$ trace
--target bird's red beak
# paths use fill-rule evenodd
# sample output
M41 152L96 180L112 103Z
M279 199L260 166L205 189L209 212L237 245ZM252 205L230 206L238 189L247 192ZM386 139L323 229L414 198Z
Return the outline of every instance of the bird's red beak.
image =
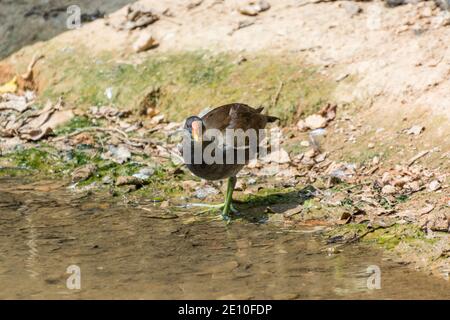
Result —
M202 125L201 121L195 121L193 122L192 123L192 136L194 141L197 142L201 141L202 132Z

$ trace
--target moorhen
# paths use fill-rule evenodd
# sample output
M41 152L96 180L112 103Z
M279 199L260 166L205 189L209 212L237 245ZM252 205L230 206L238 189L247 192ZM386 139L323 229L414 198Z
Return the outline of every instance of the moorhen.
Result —
M223 204L215 205L197 204L197 205L211 208L222 209L222 216L224 220L229 220L229 211L238 212L232 205L232 195L237 181L236 175L249 161L255 158L260 150L261 130L265 128L266 124L279 119L275 117L261 114L262 108L255 109L247 105L239 103L234 103L218 107L208 112L201 117L193 116L187 118L184 127L186 136L183 142L183 157L188 168L194 175L207 180L216 180L228 178L225 200ZM247 134L253 129L256 134L256 145L250 141L251 137ZM214 161L205 157L205 151L210 151ZM228 136L229 131L235 136ZM209 134L210 132L215 133L220 135ZM233 137L227 140L228 137Z

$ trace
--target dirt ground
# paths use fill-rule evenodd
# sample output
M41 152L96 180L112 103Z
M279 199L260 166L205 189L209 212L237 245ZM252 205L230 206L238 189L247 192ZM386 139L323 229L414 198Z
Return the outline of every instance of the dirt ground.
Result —
M109 51L122 54L132 60L141 59L158 52L207 49L219 52L270 52L281 55L294 55L322 68L321 73L337 82L335 97L337 103L357 103L365 106L361 110L366 122L370 119L373 125L399 127L419 121L445 150L450 150L449 128L450 66L448 12L441 10L431 1L385 9L383 2L358 2L338 1L308 4L303 1L283 0L272 3L271 8L255 17L248 17L238 13L239 1L204 1L190 10L184 1L147 1L138 2L144 7L152 8L157 12L168 10L170 17L162 16L161 20L142 30L121 31L114 27L125 17L126 7L111 14L107 20L100 19L85 25L80 29L63 33L50 42L57 47L84 45L94 52ZM143 32L151 32L160 44L152 51L129 56L133 44ZM40 45L36 45L31 51L39 51ZM400 123L400 119L406 119L408 123ZM14 54L10 59L14 64Z
M323 66L323 72L339 80L345 77L356 78L348 88L344 83L337 89L336 96L342 101L352 101L356 99L362 101L373 100L374 106L380 112L384 109L392 110L392 106L402 106L405 112L413 114L424 108L434 114L448 116L450 55L448 45L450 39L445 12L436 7L435 3L430 1L393 8L385 8L382 2L358 2L338 1L306 4L302 1L282 0L271 3L271 9L254 17L245 17L237 11L238 1L203 1L198 7L188 10L185 1L147 1L138 2L159 12L169 9L173 17L163 18L149 28L161 44L154 51L210 49L216 51L230 51L245 52L258 51L294 54L300 57L306 56L311 63ZM93 50L125 52L141 31L118 31L111 26L123 17L127 9L122 9L110 15L108 27L102 18L77 30L62 34L54 40L67 45L81 43ZM252 22L249 26L235 30L241 22ZM355 14L355 5L361 12Z

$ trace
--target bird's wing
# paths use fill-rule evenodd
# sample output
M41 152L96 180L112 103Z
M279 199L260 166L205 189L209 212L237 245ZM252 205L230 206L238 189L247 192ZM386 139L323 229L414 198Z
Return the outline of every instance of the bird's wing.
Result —
M266 116L261 114L262 108L256 109L251 108L246 106L244 107L241 105L236 105L231 107L229 113L230 117L230 121L228 127L228 128L233 129L241 129L245 131L251 129L257 130L262 129L266 126L267 122Z
M249 129L253 129L255 134L259 134L259 129L264 129L267 123L272 121L271 117L261 114L262 108L255 109L245 104L234 103L221 106L210 111L202 117L206 129L216 129L222 132L223 136L225 139L226 129L235 129L240 131L234 131L236 138L234 142L234 147L247 147L249 144L248 134L251 134ZM209 138L207 134L206 139L208 140Z
M235 120L237 112L239 114L246 112L255 114L259 113L262 109L254 109L247 105L236 103L232 103L234 104L229 104L218 107L210 111L202 117L202 119L205 125L206 129L217 129L223 131L227 128L237 128L235 123L231 123L233 114Z
M235 129L234 134L235 138L232 143L233 147L238 148L247 148L251 147L253 150L261 142L260 129L264 129L267 123L266 116L261 114L262 108L256 109L244 106L236 105L230 108L230 122L227 128L231 129ZM227 139L228 143L231 140Z

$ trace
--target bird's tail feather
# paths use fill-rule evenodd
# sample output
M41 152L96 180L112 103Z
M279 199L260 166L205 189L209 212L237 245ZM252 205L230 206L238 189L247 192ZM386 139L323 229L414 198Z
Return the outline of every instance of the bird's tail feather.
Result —
M276 122L274 121L279 120L279 118L277 117L265 115L267 120L267 122L271 123L272 122ZM260 107L255 110L259 113L261 113L263 111L264 107Z
M276 122L274 121L279 120L279 118L274 116L267 116L269 115L266 116L267 122L271 123L272 122Z

